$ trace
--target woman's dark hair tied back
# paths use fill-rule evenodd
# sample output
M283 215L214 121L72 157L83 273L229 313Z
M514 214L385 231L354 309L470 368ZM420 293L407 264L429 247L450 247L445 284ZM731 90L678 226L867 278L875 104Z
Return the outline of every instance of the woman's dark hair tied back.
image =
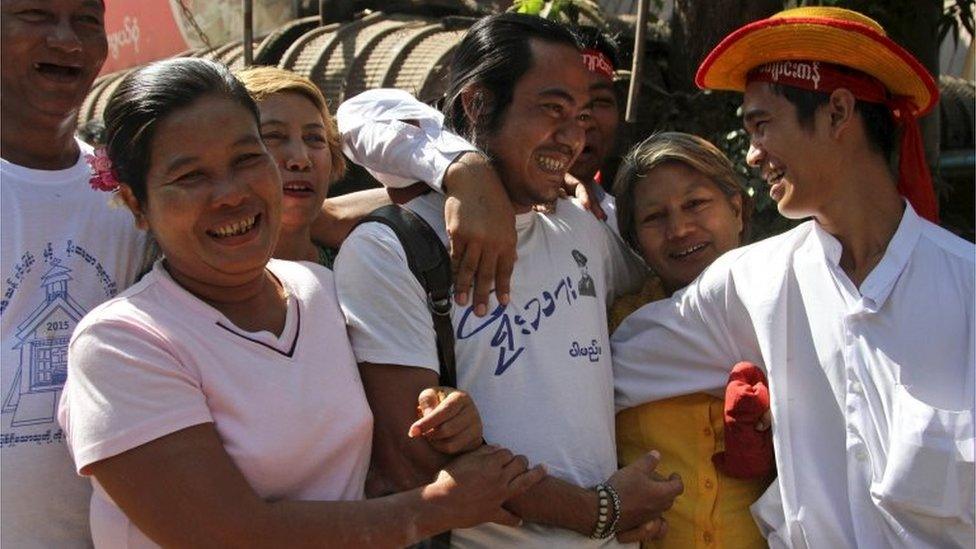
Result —
M208 60L196 58L178 58L157 62L134 71L126 76L110 99L104 115L107 151L120 181L129 186L140 204L146 200L146 176L148 171L152 139L159 122L175 111L182 108L207 95L219 95L240 104L252 113L256 124L260 122L257 107L245 88L224 65Z

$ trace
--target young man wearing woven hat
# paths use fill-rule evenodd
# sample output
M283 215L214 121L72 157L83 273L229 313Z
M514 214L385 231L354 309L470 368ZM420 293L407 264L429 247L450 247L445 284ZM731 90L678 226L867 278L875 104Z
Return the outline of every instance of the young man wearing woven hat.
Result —
M743 358L765 366L769 378L778 479L753 507L754 516L773 547L974 547L974 314L976 248L935 225L936 207L915 120L934 106L938 95L931 77L911 55L886 37L878 23L858 13L835 8L799 8L745 26L725 38L704 61L695 80L703 88L744 91L743 118L751 139L748 161L761 170L781 213L792 218L813 217L792 231L721 256L694 284L668 301L652 303L628 318L613 336L613 354L618 404L630 406L697 391L722 390L729 374L725 366ZM902 132L898 174L890 173L887 155L896 123Z

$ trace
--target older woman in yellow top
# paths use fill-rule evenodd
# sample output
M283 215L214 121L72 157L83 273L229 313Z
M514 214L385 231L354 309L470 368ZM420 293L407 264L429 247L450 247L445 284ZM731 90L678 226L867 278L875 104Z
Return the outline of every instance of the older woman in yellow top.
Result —
M731 162L713 144L690 134L671 132L654 135L635 147L626 157L614 183L620 232L624 239L641 254L654 273L640 293L620 298L612 307L610 318L612 332L625 317L645 303L666 297L690 283L720 255L743 244L747 237L752 206L751 199L736 179ZM626 464L655 449L662 455L658 471L666 475L677 471L686 489L664 516L670 528L662 541L650 542L650 547L762 547L766 545L750 514L749 507L762 494L771 479L742 480L725 475L712 463L712 456L724 449L723 400L706 394L692 394L627 409L617 414L617 442L619 459Z

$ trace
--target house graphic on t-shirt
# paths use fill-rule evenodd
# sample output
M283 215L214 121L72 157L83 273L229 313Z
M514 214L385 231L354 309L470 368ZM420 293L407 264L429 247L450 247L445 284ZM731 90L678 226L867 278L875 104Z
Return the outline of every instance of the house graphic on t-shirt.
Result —
M41 277L45 292L45 298L17 328L15 351L19 349L19 364L12 384L3 401L2 413L14 413L11 423L13 427L54 422L59 395L67 374L67 348L73 330L86 311L70 297L68 291L71 269L60 265L59 258L51 258L51 266Z

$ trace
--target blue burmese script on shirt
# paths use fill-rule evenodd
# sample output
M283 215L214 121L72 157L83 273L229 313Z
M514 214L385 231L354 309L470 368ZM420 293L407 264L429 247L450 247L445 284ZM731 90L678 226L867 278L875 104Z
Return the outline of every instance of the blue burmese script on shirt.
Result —
M567 276L559 280L548 290L543 291L541 295L530 300L522 307L498 305L488 316L481 318L473 315L473 306L465 308L456 331L457 340L466 340L487 329L494 329L490 342L491 346L497 350L496 376L503 374L516 363L526 348L529 339L545 325L547 319L552 317L559 311L567 310L579 300L581 296L592 296L591 292L577 291L571 278ZM570 356L576 357L587 356L592 363L597 361L602 351L593 339L592 347L581 348L577 342L570 351ZM576 355L571 354L576 348Z
M589 346L581 346L578 342L574 341L569 351L569 355L574 358L581 357L588 357L590 362L597 362L602 354L602 347L599 346L597 340L593 339Z

